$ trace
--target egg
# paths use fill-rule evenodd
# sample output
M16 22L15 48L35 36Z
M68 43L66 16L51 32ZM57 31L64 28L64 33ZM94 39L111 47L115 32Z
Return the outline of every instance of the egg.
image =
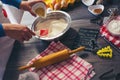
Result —
M87 6L88 6L92 5L95 1L96 0L82 0L82 3Z

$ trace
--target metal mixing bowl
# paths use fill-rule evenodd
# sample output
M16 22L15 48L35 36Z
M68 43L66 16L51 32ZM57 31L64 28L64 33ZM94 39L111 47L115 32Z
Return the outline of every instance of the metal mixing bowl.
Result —
M55 35L56 36L48 37L41 37L36 35L35 37L36 37L42 40L49 40L47 41L52 40L53 40L60 37L64 34L65 34L66 30L67 32L70 27L71 23L71 18L69 14L63 11L51 11L47 13L47 17L46 18L42 18L38 17L33 23L31 28L33 32L34 30L35 32L36 25L39 23L41 23L47 20L54 19L61 19L61 18L65 20L68 24L66 28L60 33ZM61 25L61 27L62 27L62 26Z

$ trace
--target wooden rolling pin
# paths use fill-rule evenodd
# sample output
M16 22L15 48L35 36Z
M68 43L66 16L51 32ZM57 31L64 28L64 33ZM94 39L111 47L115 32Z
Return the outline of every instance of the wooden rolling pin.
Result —
M79 47L79 48L72 50L65 49L51 54L45 56L33 62L33 64L28 65L20 67L19 70L24 70L29 68L34 67L37 69L40 68L53 64L63 61L69 58L71 54L75 53L79 51L81 51L85 49L85 47Z

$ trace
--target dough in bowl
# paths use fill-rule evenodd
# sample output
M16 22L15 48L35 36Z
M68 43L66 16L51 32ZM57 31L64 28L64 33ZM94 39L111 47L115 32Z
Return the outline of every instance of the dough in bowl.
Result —
M40 21L36 26L36 27L35 31L36 35L43 37L53 37L61 33L63 32L61 31L64 31L68 25L68 24L65 20L61 18L62 19L53 19L47 20L41 23ZM45 31L45 29L48 30L48 34L44 35L45 36L40 35L40 31L44 29Z

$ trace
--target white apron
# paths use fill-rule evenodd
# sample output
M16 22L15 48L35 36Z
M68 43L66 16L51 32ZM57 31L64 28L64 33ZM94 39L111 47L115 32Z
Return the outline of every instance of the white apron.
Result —
M13 46L15 40L12 39L6 36L7 37L0 37L0 80L4 79L3 78L4 73L6 68L6 65L8 61L10 54L12 50ZM8 18L5 18L1 11L1 5L0 8L0 23L9 23L7 22L12 23L20 23L21 17L22 19L23 11L21 11L17 9L7 5L3 5L4 8L7 12Z

